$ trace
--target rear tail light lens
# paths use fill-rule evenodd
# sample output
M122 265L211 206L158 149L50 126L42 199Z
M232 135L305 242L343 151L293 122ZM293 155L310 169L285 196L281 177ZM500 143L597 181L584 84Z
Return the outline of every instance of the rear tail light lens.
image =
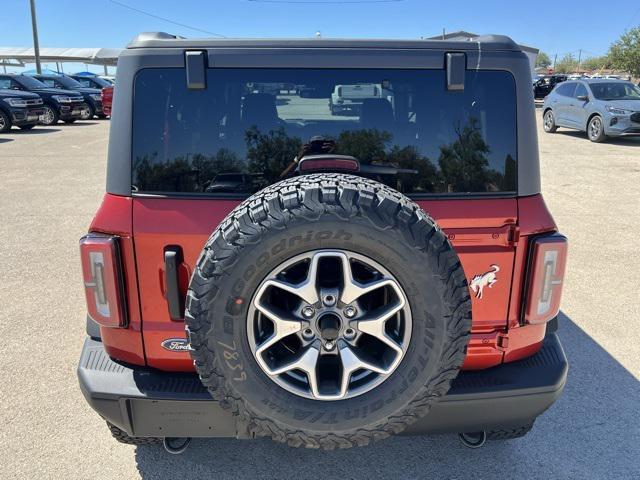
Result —
M567 239L561 233L532 239L529 275L528 292L524 315L526 323L533 324L545 323L557 316L560 306L561 295L565 272L567 252Z
M127 323L126 311L124 299L124 285L117 237L90 234L80 239L81 258L85 291L88 313L93 320L105 327L125 327Z

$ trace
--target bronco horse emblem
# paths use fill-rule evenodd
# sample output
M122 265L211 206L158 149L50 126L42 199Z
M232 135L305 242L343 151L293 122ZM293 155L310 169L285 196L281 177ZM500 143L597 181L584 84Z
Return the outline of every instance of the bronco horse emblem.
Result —
M476 298L481 299L483 298L483 289L488 286L490 289L497 281L496 273L501 269L496 264L491 265L491 270L483 274L474 276L470 283L470 288L475 294Z

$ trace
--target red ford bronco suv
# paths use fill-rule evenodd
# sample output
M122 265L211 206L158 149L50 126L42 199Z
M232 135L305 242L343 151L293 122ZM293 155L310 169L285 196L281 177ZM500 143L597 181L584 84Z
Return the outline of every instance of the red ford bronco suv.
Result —
M167 448L176 448L175 438L265 436L295 446L331 449L363 445L396 434L459 433L467 446L522 436L563 391L568 365L556 332L567 247L541 197L537 138L528 58L510 38L490 35L471 41L268 40L189 40L162 33L139 35L119 57L109 146L106 196L80 246L88 313L86 338L78 369L81 391L120 442L138 444L164 441ZM328 102L336 86L380 85L380 96L364 99L359 109L333 116Z

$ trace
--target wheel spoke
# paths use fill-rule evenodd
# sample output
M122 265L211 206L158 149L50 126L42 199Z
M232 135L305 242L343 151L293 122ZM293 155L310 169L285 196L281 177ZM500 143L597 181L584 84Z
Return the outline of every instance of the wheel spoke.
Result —
M389 286L393 288L400 297L401 295L397 284L392 278L384 278L365 284L359 282L353 278L353 274L351 268L351 263L346 255L341 253L342 254L335 255L341 257L343 276L343 289L341 293L341 301L346 304L350 304L364 295L383 287Z
M387 335L385 329L386 321L402 310L406 304L404 300L401 296L400 299L394 304L383 307L358 320L357 325L357 329L361 332L365 333L374 337L381 341L399 353L401 353L403 348Z
M314 397L320 397L317 380L316 369L317 362L319 355L319 351L316 347L311 346L297 359L276 369L271 369L271 375L279 375L297 369L306 373L311 392Z
M340 392L339 397L343 397L347 394L351 376L355 372L361 369L365 369L376 373L385 374L389 373L390 369L384 369L365 361L358 357L352 349L348 347L345 347L340 350L340 355L343 368Z
M302 324L300 320L282 311L278 311L273 308L260 303L257 299L254 303L256 309L272 321L274 328L274 333L266 340L257 346L256 352L257 356L261 354L276 343L289 335L299 332L302 328Z

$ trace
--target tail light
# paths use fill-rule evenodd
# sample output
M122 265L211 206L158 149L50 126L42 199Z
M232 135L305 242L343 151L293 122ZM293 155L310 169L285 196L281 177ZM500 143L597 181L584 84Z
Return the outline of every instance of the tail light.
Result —
M567 252L567 239L561 233L532 239L529 269L528 294L525 306L524 318L526 323L533 324L544 323L554 318L559 312L562 289L565 272Z
M85 291L88 313L93 320L105 327L125 327L127 323L124 290L124 285L117 237L89 234L80 239L81 258Z

